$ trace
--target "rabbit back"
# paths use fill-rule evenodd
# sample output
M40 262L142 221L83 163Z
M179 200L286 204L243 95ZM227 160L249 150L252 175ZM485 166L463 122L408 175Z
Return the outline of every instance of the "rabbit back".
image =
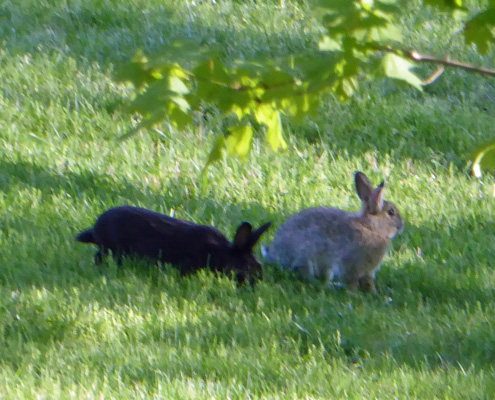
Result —
M167 216L150 210L136 207L123 206L110 209L101 215L97 220L93 229L93 234L96 244L105 251L110 249L116 257L131 255L152 259L180 266L181 272L188 273L199 267L208 265L209 261L216 261L220 256L229 252L231 244L219 230L210 226L201 225ZM212 256L216 260L211 260Z
M159 259L164 262L181 265L185 273L195 265L206 265L208 254L217 249L226 249L230 243L220 231L215 228L177 219L149 210L136 207L123 206L108 210L98 218L93 229L93 234L98 245L115 253L125 255L134 255L154 259Z
M296 269L305 274L325 279L330 282L335 276L345 282L357 282L364 277L374 278L374 273L386 252L390 239L375 232L361 219L359 214L351 213L338 209L323 207L304 210L288 219L279 229L276 233L273 242L266 251L268 261L279 263L283 268Z
M324 207L306 209L291 217L278 229L270 246L265 250L267 261L278 263L284 268L297 269L314 276L331 279L334 274L342 275L341 266L346 259L354 252L354 244L357 233L353 226L353 220L357 215L339 209Z

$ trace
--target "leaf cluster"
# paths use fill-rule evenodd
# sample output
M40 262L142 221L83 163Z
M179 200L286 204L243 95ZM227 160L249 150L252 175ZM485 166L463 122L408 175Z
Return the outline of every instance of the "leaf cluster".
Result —
M207 161L207 165L220 159L225 152L245 159L249 153L255 132L264 132L266 141L274 151L286 148L281 119L282 114L294 120L300 120L317 112L323 92L333 93L344 102L358 90L359 78L375 79L381 76L406 82L419 90L422 90L422 81L412 70L415 66L409 53L401 49L402 35L400 17L407 4L401 0L315 0L313 9L318 16L324 31L317 49L277 59L262 54L253 59L225 60L220 50L189 41L179 41L148 57L140 54L118 71L117 80L130 81L136 89L136 96L130 106L130 111L142 115L142 120L128 135L167 120L175 127L180 129L193 123L195 116L201 115L207 106L217 109L221 120L228 121L224 131L217 139ZM483 54L495 40L495 0L490 0L489 6L466 21L462 32L467 44L474 44ZM424 5L466 15L467 8L462 0L425 0Z

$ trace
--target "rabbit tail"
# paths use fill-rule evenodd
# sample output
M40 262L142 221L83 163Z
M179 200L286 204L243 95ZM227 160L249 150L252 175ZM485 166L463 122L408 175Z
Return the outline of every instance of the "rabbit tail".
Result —
M87 230L82 232L77 235L76 240L80 242L87 243L96 243L95 240L93 229L89 229Z

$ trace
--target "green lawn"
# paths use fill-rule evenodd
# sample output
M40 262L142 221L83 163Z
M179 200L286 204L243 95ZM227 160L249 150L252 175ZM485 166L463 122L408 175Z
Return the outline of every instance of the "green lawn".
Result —
M209 168L207 185L200 174L220 126L214 119L182 133L165 125L122 142L115 140L132 128L134 120L122 109L132 90L112 80L113 68L141 49L149 53L178 38L189 38L222 46L225 57L252 56L265 51L277 56L313 48L320 29L304 1L178 0L4 0L0 5L0 383L0 399L49 398L104 399L143 398L384 399L492 399L495 392L495 226L495 180L488 174L480 180L470 177L466 162L469 151L480 141L493 137L495 118L495 82L491 79L449 70L423 93L389 81L362 83L359 95L345 105L328 96L317 117L298 125L284 124L288 151L273 154L258 139L246 164L231 158ZM350 210L360 209L352 178L355 170L363 170L375 183L388 176L387 198L397 204L406 221L406 231L396 239L377 276L378 296L329 289L319 282L306 282L274 267L265 267L265 280L252 289L205 272L182 279L173 268L160 272L128 262L120 272L112 262L98 269L93 263L94 249L73 239L107 208L123 204L137 205L200 223L214 225L231 237L242 220L258 226L269 220L275 225L260 241L266 245L285 218L305 207L331 205ZM447 19L412 5L404 23L410 31L405 41L426 52L445 51L445 40L458 28ZM482 58L455 39L451 57L493 66L494 52ZM419 70L425 77L434 68L422 66Z

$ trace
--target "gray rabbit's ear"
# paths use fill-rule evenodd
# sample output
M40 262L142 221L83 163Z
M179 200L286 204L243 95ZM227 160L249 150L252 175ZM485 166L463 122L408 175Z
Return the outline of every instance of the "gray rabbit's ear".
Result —
M385 181L382 181L372 193L369 202L369 209L371 214L377 214L382 211L384 204L383 194L383 190L385 185Z
M369 200L373 192L373 186L367 176L359 171L355 173L355 184L357 193L359 197L363 203L368 203Z

